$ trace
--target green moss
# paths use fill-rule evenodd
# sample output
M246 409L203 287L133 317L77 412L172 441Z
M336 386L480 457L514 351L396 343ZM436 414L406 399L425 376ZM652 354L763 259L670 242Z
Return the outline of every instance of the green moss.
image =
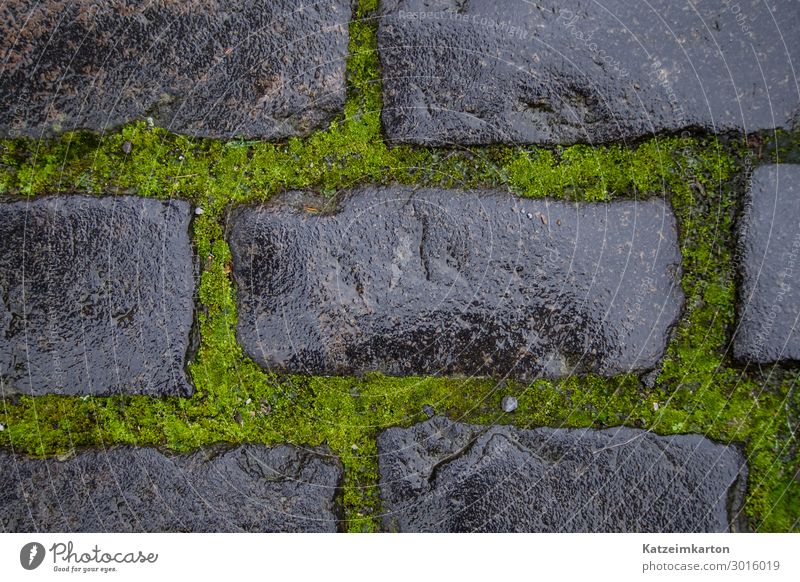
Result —
M728 345L734 315L733 224L743 171L761 144L724 144L714 139L655 138L635 146L491 147L452 149L390 147L383 141L380 122L381 96L373 14L377 1L362 1L351 29L347 103L343 117L310 137L279 143L203 140L174 135L141 121L101 137L75 131L48 141L0 140L0 194L35 195L52 192L124 193L188 199L206 211L193 222L193 236L202 267L199 295L200 347L189 369L196 388L193 398L108 397L15 397L3 399L1 443L34 455L64 454L78 447L117 444L155 445L182 451L217 442L290 443L327 446L341 459L345 469L343 500L349 531L370 531L378 528L380 507L377 489L376 435L385 427L420 422L424 404L457 420L480 423L512 423L520 427L637 425L664 434L695 432L744 445L751 470L746 509L754 528L767 531L798 530L800 489L793 423L797 423L796 377L783 370L750 371L731 366ZM370 376L364 378L278 377L265 373L243 354L235 336L237 318L235 290L230 277L230 252L224 238L224 221L229 205L265 200L282 189L312 189L328 194L357 185L395 182L424 186L505 188L522 196L601 201L622 197L664 196L673 204L680 228L686 312L674 334L661 373L651 389L633 375L611 378L589 377L519 384L487 380ZM521 405L512 416L499 412L502 396L515 393ZM781 156L793 151L790 138L783 138Z

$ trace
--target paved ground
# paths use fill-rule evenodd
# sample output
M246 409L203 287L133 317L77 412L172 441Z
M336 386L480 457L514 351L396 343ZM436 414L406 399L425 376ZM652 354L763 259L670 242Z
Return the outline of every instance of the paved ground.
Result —
M693 127L716 131L736 130L749 132L775 127L790 128L800 105L796 80L785 75L788 63L800 59L800 41L788 31L800 27L800 14L791 0L775 1L773 10L750 2L744 25L730 3L708 0L688 3L665 0L644 3L613 0L601 3L555 0L540 2L464 2L448 0L432 4L424 0L388 0L382 4L379 35L385 97L384 122L389 140L430 144L511 142L520 143L564 143L618 140ZM772 19L777 19L786 35L776 34Z
M254 445L243 445L235 448L222 446L181 456L166 455L154 449L129 447L81 452L66 461L21 459L0 451L0 462L4 468L0 480L0 530L5 531L143 532L336 532L341 521L336 504L337 488L341 480L341 468L337 461L323 452L286 446L270 448Z
M5 64L0 79L0 133L35 137L61 131L84 128L104 130L148 115L163 127L192 135L231 138L235 136L277 138L306 134L326 123L343 108L345 96L345 64L351 8L348 0L324 0L304 5L292 1L248 2L242 4L199 0L177 3L144 3L134 0L106 3L91 0L15 1L4 3L0 11L0 60Z
M613 170L638 176L625 191L609 193L598 141L628 143L666 134L720 136L703 154L758 151L769 133L798 131L800 92L790 64L800 61L800 12L792 0L777 0L771 13L754 1L744 13L718 2L484 2L385 0L375 12L342 0L315 2L142 4L13 0L0 8L0 178L13 174L22 187L0 187L0 382L6 415L0 418L0 530L14 531L341 531L364 518L389 531L745 531L770 502L746 504L771 477L773 507L787 530L800 528L796 465L795 384L765 407L769 434L746 438L743 428L780 379L746 390L756 402L714 425L733 406L739 380L761 382L749 364L773 365L779 379L800 360L800 294L793 288L800 248L799 165L767 162L702 177L697 147L685 144L680 177L669 192L620 156ZM379 185L386 164L352 180L339 164L371 164L370 154L398 144L399 159L459 160L447 186L428 188L423 179ZM413 391L441 377L450 382L463 408L488 416L474 383L488 382L506 397L484 425L452 422ZM550 402L529 397L549 389L569 400L584 386L594 428L505 427L537 401L539 425L555 424ZM160 160L189 158L203 147L218 154L190 194L182 181L196 170L161 172ZM597 186L591 203L570 182L543 192L547 160L557 159ZM254 174L274 176L269 190L211 195L223 159L242 184ZM739 261L717 278L712 250L691 245L710 228L718 232L714 247L738 236ZM187 446L194 429L237 442L177 456L154 445ZM36 180L61 175L72 155L91 160L75 184L43 191ZM389 394L363 396L357 387L376 373L413 378ZM121 446L76 448L60 431L85 435L101 425ZM34 418L40 433L35 445L18 447L7 419ZM58 159L37 156L53 142L33 140L77 129L95 133L70 140ZM138 163L139 183L103 176L103 188L88 188L102 168ZM316 181L303 179L301 151L327 148ZM658 436L638 419L675 400L690 416L655 415L649 426L674 435ZM462 188L461 180L489 164L494 189ZM536 200L503 191L521 166ZM80 397L108 396L81 419L64 412ZM273 141L282 158L258 158L242 138ZM727 296L737 296L735 319L722 308L697 318L698 304L724 306ZM320 386L327 382L354 399L341 409ZM163 432L142 430L137 414L159 417ZM711 357L692 350L715 334L722 336ZM627 386L630 415L608 407ZM379 137L347 150L374 122ZM179 146L151 126L214 142L181 138ZM332 435L329 449L304 446L320 434ZM724 190L734 199L716 210L708 200ZM192 395L196 377L220 390ZM260 385L274 388L270 398L249 397ZM674 367L677 357L697 372L690 377ZM660 171L658 138L648 160ZM358 425L349 424L357 407L367 411ZM540 146L589 143L584 150ZM326 432L340 413L341 433ZM230 291L230 303L209 301ZM208 417L186 409L222 411ZM413 411L394 409L400 397ZM150 143L132 142L149 130Z
M3 292L0 307L0 360L6 392L28 394L104 394L125 392L155 395L172 394L190 395L192 390L185 373L186 357L190 347L196 275L189 230L190 208L186 202L148 200L135 197L100 197L68 196L0 204L0 288Z
M239 338L247 353L264 366L284 371L317 374L358 374L374 371L398 375L452 374L505 377L527 380L592 372L607 375L652 369L658 364L681 308L680 260L674 216L660 200L630 201L576 206L556 201L526 201L502 192L423 190L399 187L346 193L336 214L309 212L306 208L321 208L325 201L291 193L260 208L247 208L232 219L230 239L240 312Z
M378 441L381 472L381 490L385 505L384 524L388 530L438 532L558 532L721 532L737 529L746 475L744 458L736 448L719 445L697 435L662 437L641 430L622 427L600 431L589 429L550 429L522 430L504 426L486 427L457 424L439 416L408 429L392 428L381 434Z

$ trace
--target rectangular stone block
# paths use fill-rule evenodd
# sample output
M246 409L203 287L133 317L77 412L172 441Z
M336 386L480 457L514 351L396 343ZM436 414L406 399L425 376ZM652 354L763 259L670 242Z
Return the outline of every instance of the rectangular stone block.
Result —
M267 1L197 0L142 2L138 0L8 0L0 6L0 136L39 136L71 129L103 130L148 117L171 131L204 137L231 138L235 136L275 139L307 134L343 112L346 89L345 79L351 0L271 0Z
M191 213L188 202L126 197L96 198L78 195L0 203L0 380L3 392L36 395L51 393L71 395L88 394L138 393L152 395L189 394L193 391L184 369L190 348L194 314L195 266L189 231Z
M378 37L383 86L383 123L390 141L428 144L549 143L604 142L697 128L713 132L750 132L774 127L791 128L800 116L800 94L794 71L800 56L800 11L795 0L724 2L717 0L606 0L599 2L564 0L466 2L462 0L386 0L381 3Z
M700 435L660 436L645 430L618 427L601 430L540 428L528 430L507 426L474 426L436 417L409 428L390 428L379 435L378 448L384 529L405 532L722 532L747 530L747 521L743 511L747 472L746 461L737 446L717 444Z
M739 271L740 279L738 319L734 337L734 356L740 360L763 363L800 359L800 286L797 282L800 275L800 164L777 164L757 168L751 177L739 232Z
M152 448L121 447L105 450L86 450L64 461L52 459L29 459L0 449L0 532L21 532L336 532L341 524L337 500L342 471L339 461L323 450L305 449L284 445L271 448L258 445L243 445L236 447L219 446L186 455L169 455Z
M663 355L669 332L681 311L680 261L675 220L669 207L660 200L622 201L605 204L582 204L518 198L505 192L421 190L401 186L349 192L335 211L325 211L326 200L291 192L263 206L237 209L229 226L239 310L238 337L246 353L266 369L309 374L357 374L374 371L395 375L460 375L505 376L526 380L541 376L557 377L590 372L608 375L652 369Z

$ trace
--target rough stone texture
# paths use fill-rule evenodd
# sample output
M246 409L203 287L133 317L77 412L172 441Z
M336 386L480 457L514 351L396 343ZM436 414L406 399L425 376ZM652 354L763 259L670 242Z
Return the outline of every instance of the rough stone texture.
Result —
M524 532L694 532L739 530L746 526L741 509L746 479L745 460L734 446L723 446L698 435L658 436L646 431L621 427L603 430L542 428L528 431L505 426L483 427L454 423L440 416L407 429L391 428L379 435L378 445L384 528L409 532L519 531Z
M0 204L0 381L3 393L42 394L46 393L77 394L141 393L148 394L190 394L192 390L184 370L193 322L195 278L193 253L189 236L190 208L186 202L126 197L93 198L85 196L66 196Z
M763 363L785 360L800 360L800 290L796 281L800 275L800 165L782 164L759 167L754 171L747 196L739 234L740 256L739 320L734 342L734 354L737 359Z
M271 448L255 445L243 445L235 448L218 447L184 456L166 455L154 449L127 447L82 452L66 461L28 459L0 450L0 531L11 532L261 532L336 531L341 520L337 513L336 494L343 471L336 459L322 452L286 446Z
M0 135L32 136L80 128L102 130L149 115L169 130L200 136L280 138L309 132L342 111L345 98L345 64L348 46L348 25L351 15L350 0L282 0L258 1L202 0L142 2L138 0L11 0L0 4Z
M675 221L667 205L659 200L578 205L544 200L525 200L500 192L422 190L398 187L352 191L335 214L317 212L326 201L292 192L262 207L238 209L230 223L230 241L239 306L238 338L248 355L267 368L292 372L346 374L379 370L392 375L432 374L507 375L524 380L541 374L552 377L591 371L608 375L653 367L663 354L669 329L679 315L682 302Z
M792 64L800 61L800 11L795 0L775 0L767 4L758 0L729 3L712 0L653 0L649 2L564 0L472 2L460 0L384 0L379 25L379 45L383 74L384 101L383 122L390 139L401 142L476 144L494 142L557 143L606 141L699 127L711 131L751 131L775 127L789 128L800 116L800 92Z

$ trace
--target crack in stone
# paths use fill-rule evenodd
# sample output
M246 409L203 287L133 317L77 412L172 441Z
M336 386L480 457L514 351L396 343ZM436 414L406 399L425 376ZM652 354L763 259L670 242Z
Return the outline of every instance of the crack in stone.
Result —
M421 212L420 221L422 229L418 249L420 258L425 274L426 281L431 281L431 273L429 253L426 250L426 244L428 243L429 231L429 222L427 214Z

